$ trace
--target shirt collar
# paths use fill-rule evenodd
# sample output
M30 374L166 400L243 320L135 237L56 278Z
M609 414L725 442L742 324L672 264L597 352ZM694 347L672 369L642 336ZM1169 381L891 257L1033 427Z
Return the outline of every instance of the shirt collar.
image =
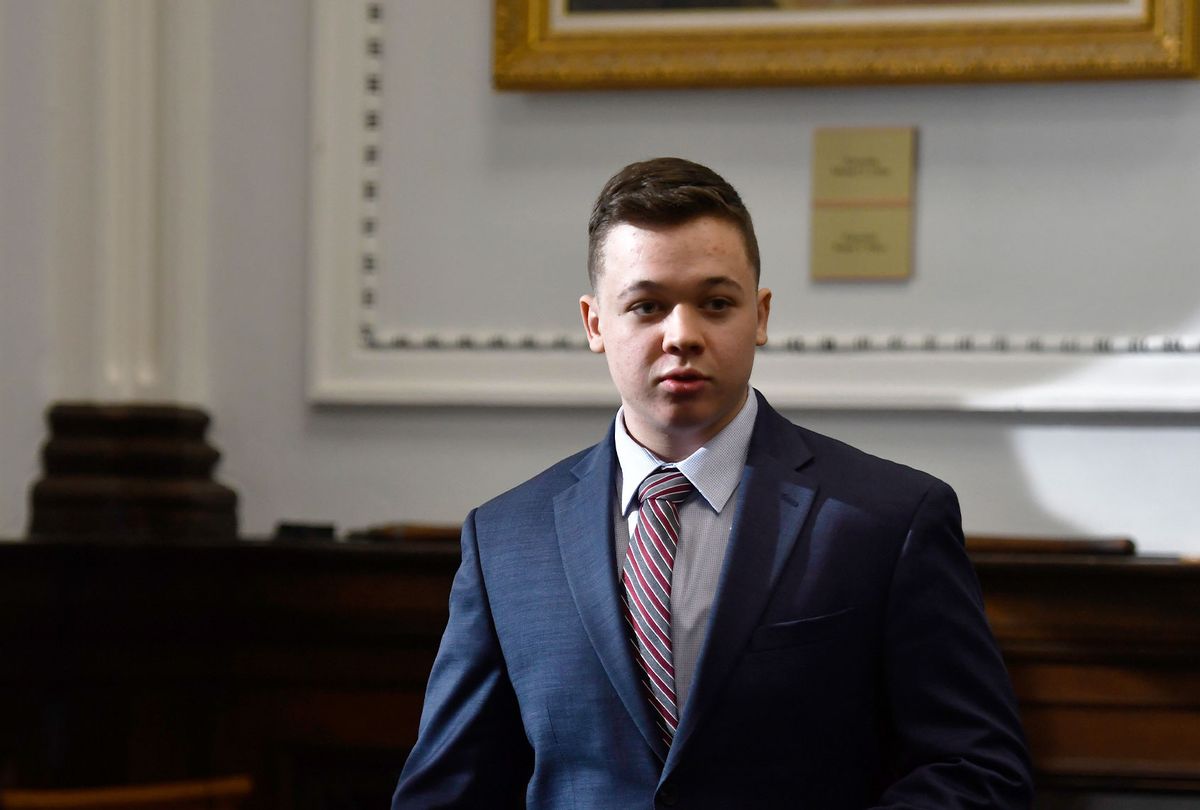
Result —
M686 458L672 465L679 469L715 512L721 512L736 488L742 473L757 413L757 397L751 389L744 405L734 419L714 437ZM658 467L670 463L662 460L632 439L626 430L621 407L615 418L614 442L621 474L619 495L622 514L626 516L638 506L636 496L641 482Z

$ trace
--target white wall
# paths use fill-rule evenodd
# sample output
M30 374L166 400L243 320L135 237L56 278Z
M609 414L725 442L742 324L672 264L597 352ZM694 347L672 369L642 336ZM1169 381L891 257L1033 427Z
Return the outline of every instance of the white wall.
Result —
M466 156L490 182L506 179L516 191L494 216L432 219L432 245L466 234L514 240L536 258L546 230L582 235L587 204L605 178L625 161L668 151L712 162L746 193L760 223L768 283L804 292L801 284L771 282L771 274L802 274L805 258L785 219L803 212L810 128L821 124L914 123L927 135L920 172L939 179L918 201L918 255L942 262L1037 257L1040 237L1054 272L1077 276L1081 290L1095 290L1096 273L1139 273L1142 253L1125 248L1106 265L1104 249L1077 250L1029 233L1032 225L1089 238L1096 210L1123 212L1126 233L1154 235L1149 260L1178 286L1174 322L1191 322L1200 305L1200 283L1194 275L1195 216L1179 208L1200 189L1200 82L1156 82L1007 86L760 90L714 92L497 95L488 90L489 4L404 0L412 25L445 29L424 57L438 62L439 90L479 98L482 123L446 139L417 138L426 162L449 164ZM336 522L342 529L391 520L455 522L472 506L599 436L611 415L602 410L315 408L305 402L309 69L308 5L294 0L221 0L213 4L214 74L208 353L213 439L226 456L218 475L241 492L243 530L264 534L280 519ZM1059 417L956 413L822 413L790 414L812 427L941 475L961 492L968 531L1037 534L1133 535L1144 551L1200 554L1200 516L1194 472L1200 453L1200 419L1194 415ZM45 159L30 126L44 111L27 64L36 64L41 15L33 4L11 0L0 7L5 93L0 113L4 217L0 224L0 380L0 535L19 535L25 523L24 489L34 474L39 408L49 397L44 319L46 233L39 231L35 204ZM1080 206L1044 206L1070 182L1082 183ZM780 174L797 184L788 210L772 203ZM583 272L560 293L569 318ZM522 195L521 188L559 188L553 199ZM972 243L982 215L988 218L990 238ZM1013 217L1010 250L996 218ZM582 241L573 253L555 246L555 259L579 261ZM431 258L416 244L404 248L412 262ZM1157 196L1153 185L1170 180L1178 187ZM510 244L497 244L496 252L515 255ZM1106 192L1129 204L1095 199Z
M48 289L46 271L50 235L45 228L49 165L43 136L52 115L52 103L39 92L48 82L49 66L44 45L48 34L45 17L30 3L17 8L0 5L0 537L11 537L24 532L26 491L38 473L38 448L44 432L41 410L50 397L49 376L50 350Z

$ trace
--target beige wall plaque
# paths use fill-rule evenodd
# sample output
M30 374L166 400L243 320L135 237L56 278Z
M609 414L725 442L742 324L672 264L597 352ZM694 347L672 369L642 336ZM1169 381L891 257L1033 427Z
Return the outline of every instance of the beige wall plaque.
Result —
M916 132L915 128L874 128L840 129L818 129L814 135L811 264L811 275L814 280L904 280L911 275L912 243L912 201Z

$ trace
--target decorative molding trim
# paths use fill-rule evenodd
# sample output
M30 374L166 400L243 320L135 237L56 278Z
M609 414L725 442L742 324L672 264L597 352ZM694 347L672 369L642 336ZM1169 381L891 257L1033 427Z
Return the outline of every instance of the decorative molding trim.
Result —
M385 265L378 206L385 112L383 108L384 4L373 0L312 0L314 54L311 79L313 96L308 388L310 398L317 403L494 406L612 406L617 400L602 359L587 353L582 335L553 332L482 334L468 327L428 332L382 323L375 305L379 271ZM1200 335L986 335L934 333L917 335L823 334L777 335L757 357L753 382L784 408L1092 412L1200 412Z
M860 353L875 352L893 355L912 353L927 355L933 353L1031 355L1059 354L1082 355L1200 353L1200 335L1152 335L1140 336L964 334L876 335L800 334L774 338L758 351L771 353L818 354L853 352ZM519 352L557 350L588 350L584 335L562 333L492 334L465 332L387 333L377 334L372 326L363 324L360 335L364 348L379 352L432 351Z
M376 307L378 271L381 262L379 233L382 148L383 102L383 3L367 2L363 10L365 18L362 42L361 122L363 142L361 152L359 218L361 252L358 263L360 286L358 302L361 341L364 348L373 349L367 337L373 331L376 320Z

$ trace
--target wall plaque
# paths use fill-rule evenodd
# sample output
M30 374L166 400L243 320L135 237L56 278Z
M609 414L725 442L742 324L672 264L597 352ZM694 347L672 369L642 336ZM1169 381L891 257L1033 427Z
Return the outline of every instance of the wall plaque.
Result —
M818 129L814 134L811 264L813 280L898 280L910 277L912 258L912 197L916 132L914 128L866 128L862 129Z

